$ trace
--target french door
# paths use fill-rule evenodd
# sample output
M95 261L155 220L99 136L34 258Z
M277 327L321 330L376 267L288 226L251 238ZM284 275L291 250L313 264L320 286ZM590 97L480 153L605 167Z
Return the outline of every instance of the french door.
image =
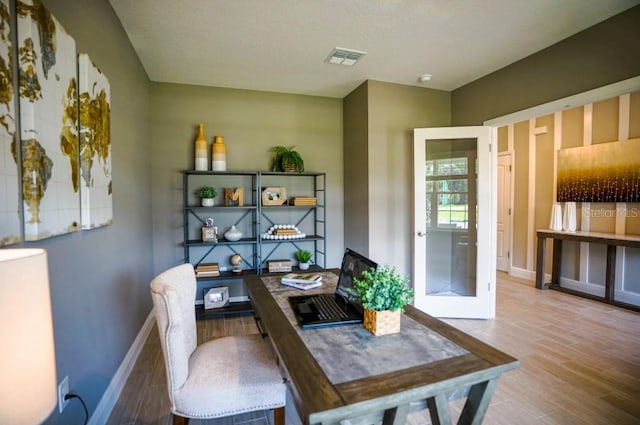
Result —
M490 318L495 316L496 220L496 149L491 149L492 127L444 127L414 129L414 244L413 273L416 296L415 306L429 314L439 317L478 318Z

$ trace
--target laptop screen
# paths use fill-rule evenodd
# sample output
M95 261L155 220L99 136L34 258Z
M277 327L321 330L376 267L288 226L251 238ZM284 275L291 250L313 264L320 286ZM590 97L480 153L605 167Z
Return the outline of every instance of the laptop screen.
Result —
M345 300L360 307L360 297L355 291L355 285L352 278L362 278L362 272L371 268L376 268L377 264L368 258L348 248L347 248L344 255L336 289L336 294L343 298Z

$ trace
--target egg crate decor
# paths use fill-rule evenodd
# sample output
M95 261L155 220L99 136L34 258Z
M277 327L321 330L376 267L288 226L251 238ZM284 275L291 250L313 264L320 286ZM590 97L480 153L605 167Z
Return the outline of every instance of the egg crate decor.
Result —
M306 237L306 234L301 232L295 225L289 224L283 225L275 225L271 226L267 232L262 234L262 239L284 240L295 239L301 239Z

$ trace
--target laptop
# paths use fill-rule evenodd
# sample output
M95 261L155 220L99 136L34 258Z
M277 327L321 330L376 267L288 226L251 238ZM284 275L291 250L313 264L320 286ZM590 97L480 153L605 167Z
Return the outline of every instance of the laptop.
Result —
M319 294L288 297L289 301L301 328L306 329L361 323L363 319L363 309L360 302L360 298L355 291L353 277L361 278L363 271L377 267L376 263L364 256L348 248L344 254L335 294Z

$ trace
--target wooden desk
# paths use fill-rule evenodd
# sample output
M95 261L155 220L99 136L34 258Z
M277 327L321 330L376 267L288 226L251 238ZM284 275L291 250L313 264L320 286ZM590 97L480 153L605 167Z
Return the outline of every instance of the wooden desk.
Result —
M288 302L288 296L303 292L281 286L277 276L246 276L245 282L254 307L258 325L269 337L279 357L283 371L287 377L297 410L306 425L336 425L346 419L352 424L371 424L383 419L383 424L404 425L408 412L429 407L432 423L442 425L451 424L448 401L452 397L468 390L468 397L458 424L481 424L500 375L519 366L518 360L410 306L403 317L401 334L376 337L370 334L360 325L350 325L332 328L300 330ZM336 273L324 271L323 288L303 293L334 292L337 279ZM406 346L408 340L419 344L427 341L429 348L416 357ZM378 353L382 356L377 361L370 358Z
M617 246L640 248L640 237L631 235L618 235L611 233L589 232L578 231L574 232L568 232L549 230L537 230L536 288L541 289L551 288L620 306L637 310L638 307L616 301L614 297L616 260ZM560 283L563 240L603 244L607 245L607 253L605 279L605 292L603 298L573 290L561 287ZM546 260L546 239L553 239L553 247L551 281L547 284L545 280Z

